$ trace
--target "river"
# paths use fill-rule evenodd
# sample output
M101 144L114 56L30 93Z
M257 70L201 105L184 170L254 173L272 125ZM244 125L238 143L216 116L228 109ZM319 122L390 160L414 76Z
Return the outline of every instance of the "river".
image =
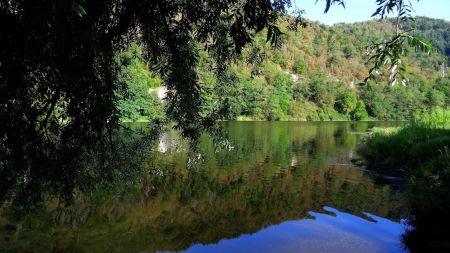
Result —
M356 151L370 128L389 123L372 122L220 122L225 131L225 138L214 142L210 135L203 135L194 149L173 130L163 132L141 164L146 175L131 185L126 184L115 190L98 190L93 193L77 195L71 207L58 207L55 200L49 200L41 210L16 223L4 217L0 217L0 251L5 252L381 252L408 252L402 242L402 236L408 229L404 219L407 213L403 191L355 165L351 161L358 158Z

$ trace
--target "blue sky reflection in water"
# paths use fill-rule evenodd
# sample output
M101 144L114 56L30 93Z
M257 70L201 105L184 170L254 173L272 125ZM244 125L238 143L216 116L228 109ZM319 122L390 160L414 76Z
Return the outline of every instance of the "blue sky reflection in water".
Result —
M367 216L365 219L357 216L342 212L330 207L324 207L325 213L309 212L311 218L292 221L285 221L280 224L267 227L253 234L245 234L233 239L225 239L220 241L216 244L195 244L184 252L194 252L198 253L209 252L296 252L340 252L344 253L351 252L387 252L391 253L398 252L408 252L401 243L401 237L407 227L403 223L399 223L367 213L363 214Z

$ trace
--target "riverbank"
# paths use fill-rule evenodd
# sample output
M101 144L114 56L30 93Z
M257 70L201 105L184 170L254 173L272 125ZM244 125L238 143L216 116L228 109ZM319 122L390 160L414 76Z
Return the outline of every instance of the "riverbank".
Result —
M404 177L406 181L406 190L411 214L408 218L409 223L415 228L405 235L404 240L413 248L412 252L448 252L450 248L450 237L447 230L450 225L450 220L448 216L450 209L450 110L438 109L431 113L419 115L405 127L387 128L375 128L365 144L357 152L364 157L369 168L380 172Z
M436 160L440 160L445 159L448 155L448 147L450 143L450 110L439 109L429 114L417 115L415 119L410 122L404 127L374 128L370 137L363 146L359 149L359 153L364 157L370 166L379 170L395 172L402 174L407 174L421 167L435 166Z
M219 122L227 122L231 121L246 122L408 122L405 120L381 120L377 119L359 120L307 120L293 119L277 120L275 121L265 120L254 118L244 116L240 116L235 120L216 120ZM127 119L121 120L122 123L148 123L152 121L147 118L143 117L139 119L134 121Z
M342 118L338 119L315 119L295 118L286 118L282 119L273 120L276 121L290 122L288 121L295 122L372 122L385 121L383 120L373 119L355 120ZM238 116L235 121L271 121L269 120L262 119L246 116Z

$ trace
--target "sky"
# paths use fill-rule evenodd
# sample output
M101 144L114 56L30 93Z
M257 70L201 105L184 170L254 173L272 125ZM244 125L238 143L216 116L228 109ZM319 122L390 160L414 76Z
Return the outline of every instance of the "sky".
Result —
M325 0L318 0L317 5L315 0L293 0L293 6L306 11L305 17L310 20L320 22L329 25L342 22L347 23L370 20L372 14L376 9L377 6L374 0L345 0L346 5L345 9L339 5L334 5L327 14L323 14L325 7ZM414 16L426 16L426 17L450 20L450 0L421 0L418 2L415 0L411 0L412 3L415 10Z

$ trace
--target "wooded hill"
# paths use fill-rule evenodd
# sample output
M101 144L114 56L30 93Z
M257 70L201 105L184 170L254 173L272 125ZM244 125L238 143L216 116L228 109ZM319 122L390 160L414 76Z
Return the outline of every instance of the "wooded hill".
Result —
M402 120L409 119L413 113L427 111L435 107L450 107L450 81L449 77L450 51L450 22L422 17L406 23L402 30L410 30L433 44L433 52L430 56L420 52L410 52L406 58L408 82L406 86L399 84L392 86L387 80L387 70L381 73L376 80L362 85L372 65L368 61L367 49L372 43L391 38L395 31L393 19L327 26L316 22L308 23L307 27L292 31L287 28L287 22L281 22L280 27L284 35L278 48L266 43L266 33L259 34L254 37L254 43L246 48L227 69L226 74L219 78L214 75L215 67L206 51L199 44L198 70L203 99L203 115L209 115L217 112L222 120L367 120L371 119L388 120ZM161 85L157 77L152 76L143 62L140 47L132 44L127 52L121 54L117 57L123 63L122 78L129 85L131 96L121 104L127 119L136 120L146 117L153 118L163 118L162 106L153 94L146 93L147 89Z

